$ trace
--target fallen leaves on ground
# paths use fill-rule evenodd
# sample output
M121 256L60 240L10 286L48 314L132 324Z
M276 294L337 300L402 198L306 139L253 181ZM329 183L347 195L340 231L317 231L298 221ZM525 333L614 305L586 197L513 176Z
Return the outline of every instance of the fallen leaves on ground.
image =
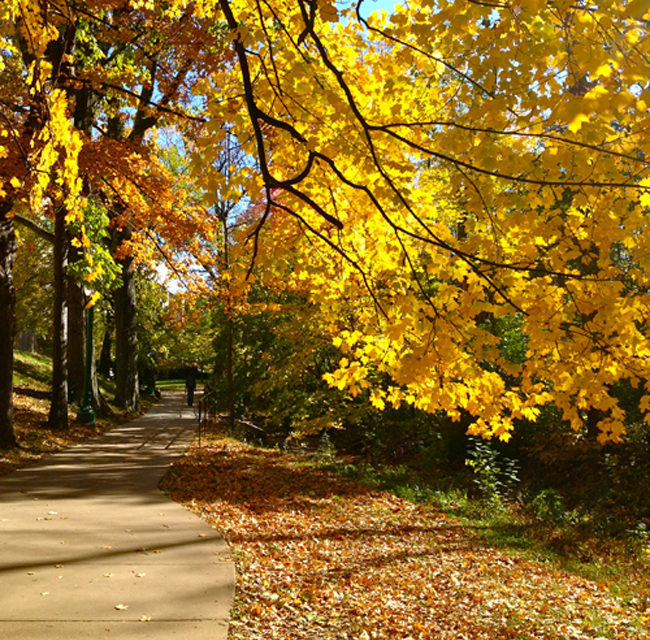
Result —
M230 631L231 640L274 638L322 640L393 638L480 639L534 638L539 639L650 639L650 611L646 603L633 605L611 595L606 586L485 546L473 531L429 505L416 505L385 492L369 489L356 482L303 465L299 458L278 451L255 448L223 438L192 452L176 463L165 481L165 490L203 516L223 534L231 546L238 567L237 590Z
M0 476L41 459L46 455L59 451L103 432L109 425L103 422L99 422L94 425L83 425L71 419L69 431L63 432L55 431L47 427L47 423L49 407L49 398L47 393L37 394L29 389L16 389L14 395L14 429L21 448L6 451L0 450Z
M75 421L73 409L70 413L69 428L66 432L49 429L47 424L50 401L48 392L26 387L14 387L14 429L20 447L8 451L0 450L0 476L4 475L41 459L45 456L65 449L99 435L116 424L133 419L136 415L126 412L107 418L99 418L95 424L85 425ZM143 402L143 410L150 406L150 402Z

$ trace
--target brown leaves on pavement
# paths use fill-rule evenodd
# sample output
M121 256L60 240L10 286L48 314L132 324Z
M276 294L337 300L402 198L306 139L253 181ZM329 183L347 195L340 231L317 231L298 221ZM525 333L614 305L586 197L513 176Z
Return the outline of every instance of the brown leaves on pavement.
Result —
M99 421L94 425L83 425L77 422L71 417L69 430L65 432L55 431L47 427L47 421L49 406L49 393L16 387L14 391L14 427L20 448L8 451L0 450L0 475L4 475L16 469L39 460L44 456L64 449L101 433L109 426L105 421Z
M0 450L0 476L39 460L45 456L60 451L101 434L115 424L132 419L136 416L126 412L107 418L98 418L95 424L85 425L77 421L73 409L69 411L70 417L68 431L58 431L50 429L47 425L50 392L34 388L32 383L30 387L14 386L14 428L20 448L9 450ZM144 411L149 404L146 400L142 402Z
M176 464L166 480L166 489L212 523L229 541L238 566L237 594L230 631L231 640L282 638L294 640L395 638L480 639L534 638L539 640L620 638L634 640L650 638L650 608L627 606L609 593L607 587L485 546L474 533L429 505L415 505L386 492L371 490L350 480L304 466L298 458L276 451L259 449L229 440L220 440L202 449L195 449Z

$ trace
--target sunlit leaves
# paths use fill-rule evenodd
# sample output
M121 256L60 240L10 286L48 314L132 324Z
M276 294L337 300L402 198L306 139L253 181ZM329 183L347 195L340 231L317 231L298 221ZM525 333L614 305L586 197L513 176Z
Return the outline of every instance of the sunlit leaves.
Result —
M101 114L88 140L71 128L72 92L52 79L55 67L47 58L12 72L27 104L38 94L48 124L37 131L27 166L15 150L2 189L37 206L50 198L67 205L71 218L82 216L81 176L107 196L116 211L112 224L134 230L117 254L133 253L140 262L177 261L178 276L194 291L246 307L245 294L253 282L298 295L320 309L324 342L358 331L361 335L337 371L329 371L328 382L353 396L368 392L376 406L405 402L426 410L474 416L472 431L507 438L515 420L534 418L540 405L554 402L570 426L580 429L589 406L603 412L602 439L620 439L625 419L609 392L618 379L643 380L650 376L647 335L648 205L648 40L643 3L611 1L602 6L528 0L512 5L470 2L411 2L365 19L351 8L329 2L173 1L128 4L82 27L76 81L101 97ZM159 125L169 126L189 160L182 181L156 159L158 139L145 133ZM6 11L28 13L20 28L38 31L46 42L73 17L43 18L45 3L13 2ZM518 314L524 351L515 362L509 357L499 323ZM225 203L238 203L228 222L234 229L227 270L222 263L221 222L215 210ZM222 150L232 141L245 162L223 161ZM2 125L0 146L8 151L11 131ZM104 66L101 53L113 47L119 52ZM17 61L9 54L1 62L8 68ZM48 57L33 45L32 56ZM3 42L13 41L3 26Z
M320 305L329 332L344 356L325 380L354 397L367 390L374 405L409 403L428 411L444 411L456 419L465 411L476 418L470 432L508 438L515 420L535 420L541 405L554 401L571 427L580 429L589 406L603 411L602 440L621 438L625 418L609 390L618 379L647 377L645 322L646 243L643 178L647 175L644 115L638 108L647 42L625 6L613 3L606 9L526 2L510 8L472 3L410 3L387 15L329 23L327 16L311 25L298 6L269 6L249 13L246 3L232 3L231 10L246 18L245 53L227 77L225 94L238 97L224 116L235 128L246 127L251 141L256 120L265 124L251 149L268 168L267 181L278 187L264 215L266 230L255 230L259 274L269 286L288 287ZM518 330L525 347L513 362L498 326L502 318L516 314L522 319ZM237 93L245 62L253 80ZM624 245L630 260L613 260L614 247ZM378 384L375 372L388 373L395 385ZM352 330L361 334L362 348L347 343ZM335 232L325 214L334 215L343 228ZM245 255L251 236L243 234ZM275 20L283 29L266 29Z

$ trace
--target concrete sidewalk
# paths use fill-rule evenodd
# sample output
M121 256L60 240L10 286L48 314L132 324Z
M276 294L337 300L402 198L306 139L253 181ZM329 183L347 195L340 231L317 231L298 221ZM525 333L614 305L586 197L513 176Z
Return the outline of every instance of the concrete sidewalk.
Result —
M42 463L0 478L0 637L16 640L131 638L189 638L193 640L226 639L236 574L226 544L212 528L160 492L156 486L170 463L184 450L197 428L193 410L183 406L182 393L169 393L145 416L113 430L96 439L53 456Z

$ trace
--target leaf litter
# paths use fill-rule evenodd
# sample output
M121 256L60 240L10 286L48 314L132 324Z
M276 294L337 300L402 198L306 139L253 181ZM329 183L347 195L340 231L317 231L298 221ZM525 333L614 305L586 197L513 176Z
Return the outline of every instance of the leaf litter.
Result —
M237 565L236 601L231 613L229 640L249 640L267 638L323 640L400 638L404 639L479 640L526 638L542 640L574 640L612 638L627 640L650 639L650 603L630 603L611 594L607 586L489 547L476 533L431 505L414 504L386 492L371 489L349 479L303 465L298 457L275 450L257 448L229 439L218 439L176 461L163 486L175 499L200 514L226 537Z

